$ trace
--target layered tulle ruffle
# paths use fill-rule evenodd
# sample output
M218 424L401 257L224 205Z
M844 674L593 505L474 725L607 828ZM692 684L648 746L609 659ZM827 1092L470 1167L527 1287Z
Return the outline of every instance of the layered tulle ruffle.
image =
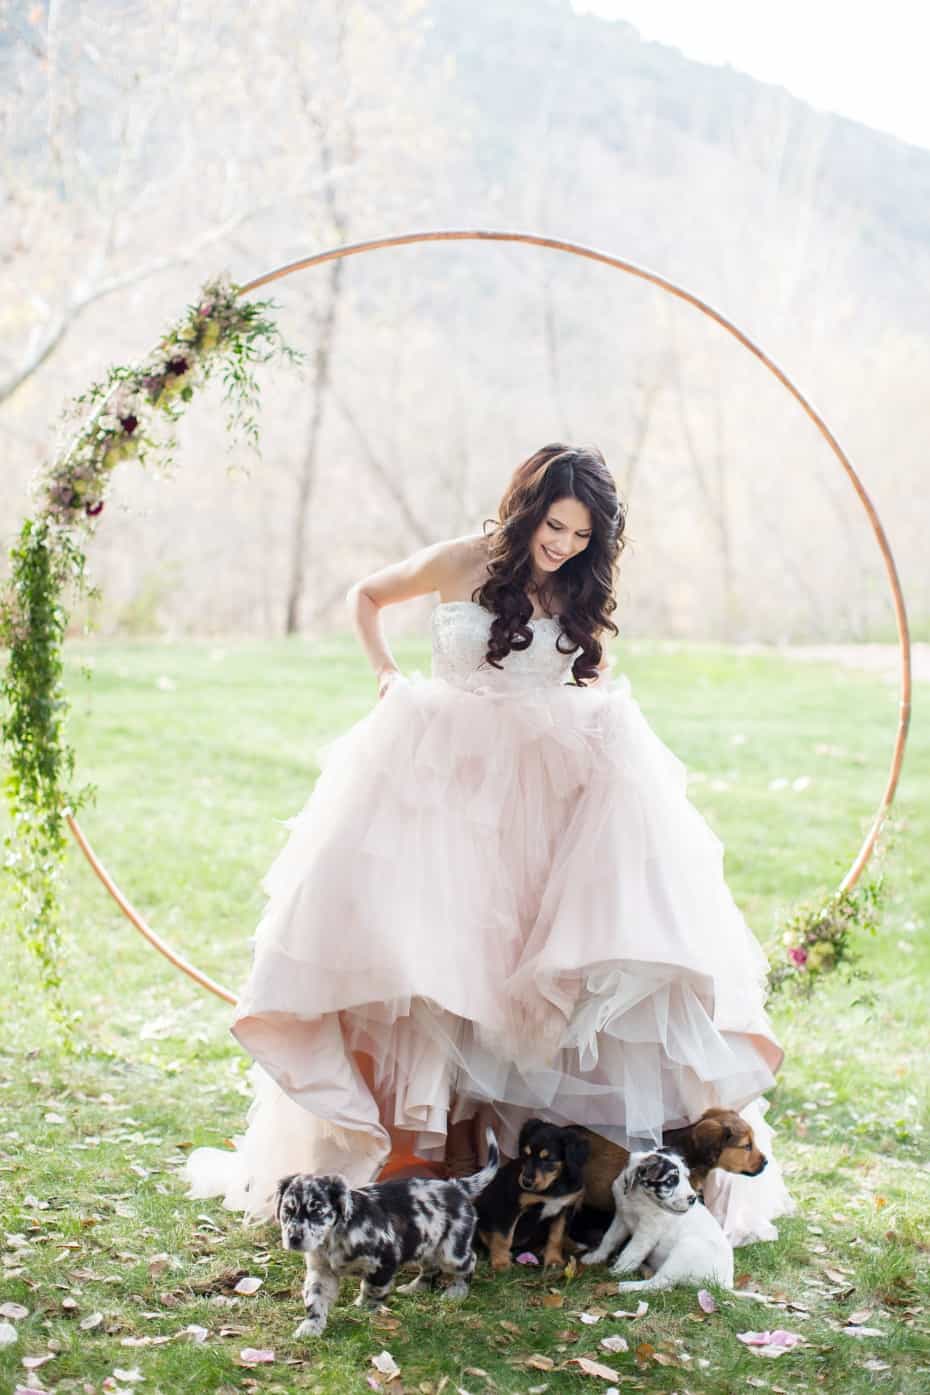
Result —
M720 841L687 798L684 766L650 729L624 678L583 689L561 684L457 684L417 673L398 679L370 713L320 751L320 779L262 883L269 899L256 933L253 965L231 1030L264 1071L239 1153L256 1211L276 1177L292 1169L338 1165L356 1184L372 1179L390 1149L389 1129L407 1132L416 1153L441 1158L451 1109L464 1116L481 1103L492 1105L503 1148L513 1152L520 1123L531 1113L590 1126L623 1144L649 1143L715 1104L742 1108L771 1086L782 1056L762 1005L766 960L725 885ZM205 1188L209 1160L201 1153L188 1167Z

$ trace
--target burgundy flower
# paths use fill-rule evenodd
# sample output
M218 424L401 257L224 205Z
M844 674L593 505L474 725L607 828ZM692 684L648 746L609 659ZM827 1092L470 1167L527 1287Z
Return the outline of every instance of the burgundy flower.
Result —
M167 371L174 375L180 376L188 370L189 364L187 359L183 356L176 356L169 360L166 366Z
M100 500L93 503L87 503L85 506L85 512L90 516L95 516L100 514L104 506L104 500Z
M134 414L119 417L119 420L126 434L131 436L138 425L138 420Z
M796 966L801 967L805 965L808 959L808 950L802 947L791 948L789 952L789 957Z

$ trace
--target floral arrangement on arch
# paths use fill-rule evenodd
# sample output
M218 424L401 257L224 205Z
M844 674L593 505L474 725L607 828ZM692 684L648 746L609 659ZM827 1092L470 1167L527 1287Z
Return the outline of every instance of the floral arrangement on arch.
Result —
M826 974L839 970L849 978L863 976L856 966L860 956L853 939L862 931L874 936L877 932L885 887L883 872L860 885L836 892L821 902L800 907L789 920L782 934L780 951L771 966L768 981L769 993L789 986L804 995L809 995L819 980Z
M33 480L34 515L25 519L11 552L12 572L0 598L0 642L9 652L0 692L5 701L0 737L10 768L3 782L13 821L4 843L4 866L16 885L21 933L38 958L44 985L50 991L58 1018L67 1019L61 1004L60 927L56 888L66 843L65 815L75 813L94 793L93 785L71 791L75 755L63 737L68 704L62 686L61 644L67 627L66 590L90 597L100 593L87 582L84 544L98 526L112 473L122 463L133 458L143 466L167 473L174 459L177 423L196 390L219 373L224 381L228 432L260 454L256 412L260 396L254 367L277 357L298 365L306 355L286 344L270 314L275 302L241 300L238 288L225 273L206 282L199 295L140 363L110 367L104 378L67 404L61 416L66 444Z

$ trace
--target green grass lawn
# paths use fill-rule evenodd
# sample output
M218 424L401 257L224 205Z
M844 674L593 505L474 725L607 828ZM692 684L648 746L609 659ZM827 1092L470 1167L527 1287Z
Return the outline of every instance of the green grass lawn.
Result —
M576 1363L585 1356L612 1368L621 1392L930 1391L930 1134L927 1099L930 878L930 764L927 734L918 720L912 733L885 862L889 890L881 933L863 945L868 984L830 984L811 1002L778 1001L773 1016L788 1053L770 1111L798 1215L779 1223L780 1241L737 1250L737 1271L773 1300L769 1306L718 1293L717 1311L704 1315L690 1291L655 1296L640 1319L610 1317L622 1304L604 1270L557 1276L522 1267L493 1280L482 1263L469 1301L447 1307L429 1293L394 1298L374 1315L353 1309L347 1284L322 1341L296 1342L302 1257L280 1251L274 1226L247 1230L215 1201L188 1202L175 1174L191 1145L220 1142L241 1129L248 1100L245 1059L226 1030L231 1011L171 969L119 915L75 847L61 888L69 943L67 999L82 1010L79 1057L64 1055L4 906L5 1009L0 1050L0 1190L4 1217L0 1304L21 1304L17 1343L0 1347L0 1386L83 1392L350 1391L493 1392L596 1392L612 1385ZM348 638L321 643L70 644L65 653L79 776L100 789L80 821L117 881L162 934L235 992L248 969L250 937L264 902L258 883L313 783L318 745L371 708L375 685L357 646ZM886 778L897 707L896 689L871 675L719 649L637 645L619 663L653 727L689 766L691 795L725 843L727 877L749 921L767 944L796 904L835 886L857 851ZM780 1326L802 1333L805 1344L774 1361L751 1354L735 1334ZM424 642L394 642L401 667L429 672ZM387 1349L401 1373L389 1383L370 1362ZM250 1367L239 1354L248 1347L274 1351L274 1362ZM264 1280L252 1297L232 1292L242 1274ZM854 1336L842 1330L851 1313L878 1335ZM609 1335L625 1336L630 1350L612 1353L599 1345ZM30 1374L22 1359L52 1356Z

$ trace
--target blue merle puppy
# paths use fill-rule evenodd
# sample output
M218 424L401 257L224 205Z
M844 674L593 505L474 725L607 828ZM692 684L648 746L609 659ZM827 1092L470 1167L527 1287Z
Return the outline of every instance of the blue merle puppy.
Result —
M353 1273L362 1275L356 1306L382 1301L392 1289L398 1268L407 1263L419 1263L420 1274L397 1291L407 1293L434 1286L441 1273L453 1276L442 1297L452 1299L466 1298L476 1263L473 1239L477 1218L473 1200L496 1175L501 1157L493 1129L487 1128L488 1163L475 1175L446 1181L415 1178L399 1179L352 1189L342 1175L295 1174L279 1180L274 1213L280 1222L283 1248L305 1252L307 1272L302 1294L307 1315L296 1330L296 1336L318 1336L325 1330L329 1310L338 1295L341 1276Z

